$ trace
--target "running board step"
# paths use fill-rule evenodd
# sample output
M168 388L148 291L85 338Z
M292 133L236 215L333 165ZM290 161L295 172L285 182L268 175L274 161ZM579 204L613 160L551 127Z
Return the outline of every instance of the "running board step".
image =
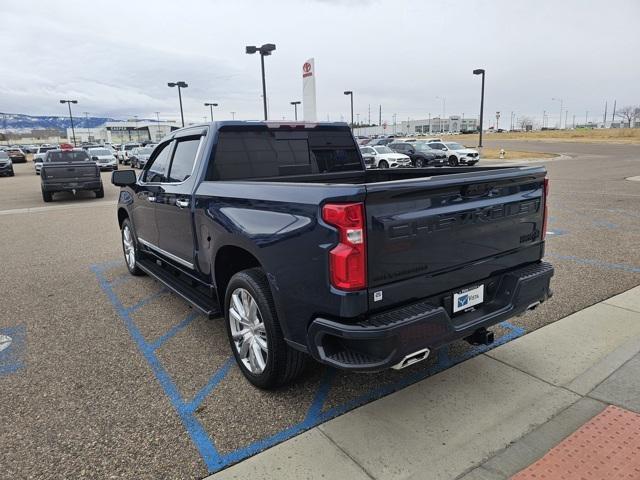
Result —
M172 271L157 264L155 260L149 259L139 259L138 264L139 268L150 276L162 283L173 292L201 311L210 318L216 318L221 316L221 311L216 300L202 293L197 291L185 284L185 282L180 280L180 276L173 275Z

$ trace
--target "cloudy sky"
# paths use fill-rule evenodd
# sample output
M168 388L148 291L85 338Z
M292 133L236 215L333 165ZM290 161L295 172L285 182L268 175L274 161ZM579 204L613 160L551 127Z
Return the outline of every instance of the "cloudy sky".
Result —
M117 118L146 117L179 118L177 91L166 86L167 81L185 80L190 86L183 93L186 120L200 122L209 111L202 105L206 100L219 103L218 118L223 118L258 119L262 114L259 56L244 54L245 45L275 43L278 51L266 59L268 97L271 119L293 118L290 101L302 99L301 66L308 57L316 57L318 108L319 119L348 120L348 98L341 92L353 89L356 114L366 121L370 104L372 121L376 117L379 103L383 107L383 119L390 121L394 112L403 120L441 114L445 97L446 114L478 115L480 82L470 71L481 66L487 70L486 115L492 119L498 109L507 123L510 112L540 118L544 109L554 115L550 123L556 122L560 105L551 98L562 97L568 111L583 120L588 109L590 118L601 118L605 101L617 99L618 105L640 104L640 66L639 1L542 0L440 1L331 0L121 1L2 1L1 5L0 112L65 115L65 107L57 102L61 98L79 99L78 111Z

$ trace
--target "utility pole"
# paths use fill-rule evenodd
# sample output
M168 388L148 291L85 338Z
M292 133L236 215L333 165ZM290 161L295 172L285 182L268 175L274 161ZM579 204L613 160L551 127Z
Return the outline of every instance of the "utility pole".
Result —
M380 104L379 107L379 124L378 124L381 128L382 124L382 108Z
M546 110L543 110L542 124L542 128L545 128L546 126L545 121L546 123Z
M368 108L368 125L371 125L371 107L369 103Z
M616 111L617 100L614 100L614 104L612 114L612 123L613 123L615 119Z
M573 120L572 125L573 123L573 129L575 129L575 113L573 116Z
M85 114L85 119L87 131L87 142L89 142L90 131L88 122L88 118L89 112L83 112L84 116Z
M560 111L558 128L561 129L562 129L562 119L563 103L563 99L561 98L552 98L553 101L559 101L560 103Z
M605 101L604 120L603 118L604 127L606 128L607 113L607 109L608 105L607 101Z
M510 130L513 130L514 122L514 113L515 112L511 111L510 118Z
M565 110L565 129L567 128L568 122L567 123L568 115L568 110Z
M161 138L160 127L159 123L160 123L159 113L161 112L154 112L156 113L157 121L157 140L160 140Z
M232 116L232 120L235 120L235 116L236 112L232 111L233 112L230 112Z

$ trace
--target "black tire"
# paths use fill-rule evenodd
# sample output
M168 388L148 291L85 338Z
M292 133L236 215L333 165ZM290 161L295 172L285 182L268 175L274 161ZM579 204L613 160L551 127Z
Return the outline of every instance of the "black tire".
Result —
M13 169L12 169L9 174L9 176L13 177L14 175L15 177L15 173Z
M125 258L125 263L129 272L133 275L138 276L144 275L144 273L138 266L138 261L140 257L139 249L137 239L131 224L129 218L125 218L121 226L121 241L123 249L123 253ZM125 237L127 229L129 233L133 248L133 256L132 260L128 258L127 252L127 248L125 244Z
M421 158L417 158L415 161L415 166L416 168L420 168L424 167L424 160Z
M388 161L382 160L378 163L378 168L382 169L386 169L390 167L389 166L387 162Z
M458 161L457 157L456 157L452 155L452 156L449 157L448 161L450 166L456 166L458 165Z
M104 189L102 186L100 189L95 191L96 197L97 198L103 198L104 196Z
M42 190L42 197L44 202L48 202L47 203L52 201L52 192L50 192Z
M279 322L271 293L265 273L259 268L253 268L236 273L231 279L227 287L225 298L225 322L230 346L237 363L245 378L256 387L263 389L272 389L292 382L302 373L305 367L307 358L306 354L290 347L285 341ZM249 292L258 306L258 312L264 325L268 350L264 370L260 373L252 373L244 364L235 345L231 331L230 312L229 314L232 294L238 289L243 289Z

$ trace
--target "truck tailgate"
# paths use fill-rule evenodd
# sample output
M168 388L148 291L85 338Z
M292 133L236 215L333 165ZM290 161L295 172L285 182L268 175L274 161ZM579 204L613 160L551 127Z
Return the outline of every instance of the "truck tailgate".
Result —
M469 172L397 181L368 184L365 203L367 219L368 286L374 290L415 277L431 278L435 280L418 283L424 288L435 291L412 292L409 296L424 296L437 293L439 288L464 286L466 276L458 274L462 270L489 275L493 271L469 268L480 263L494 262L493 270L506 269L522 263L526 256L517 253L535 246L531 261L539 257L542 239L545 171L543 167L515 167L496 170L475 169ZM513 260L504 261L512 253ZM470 283L481 278L469 278ZM452 276L451 281L446 281L446 276Z
M94 162L74 162L72 163L47 163L43 165L43 177L41 177L47 181L56 182L69 182L89 180L93 178L98 178L100 175L98 168Z

